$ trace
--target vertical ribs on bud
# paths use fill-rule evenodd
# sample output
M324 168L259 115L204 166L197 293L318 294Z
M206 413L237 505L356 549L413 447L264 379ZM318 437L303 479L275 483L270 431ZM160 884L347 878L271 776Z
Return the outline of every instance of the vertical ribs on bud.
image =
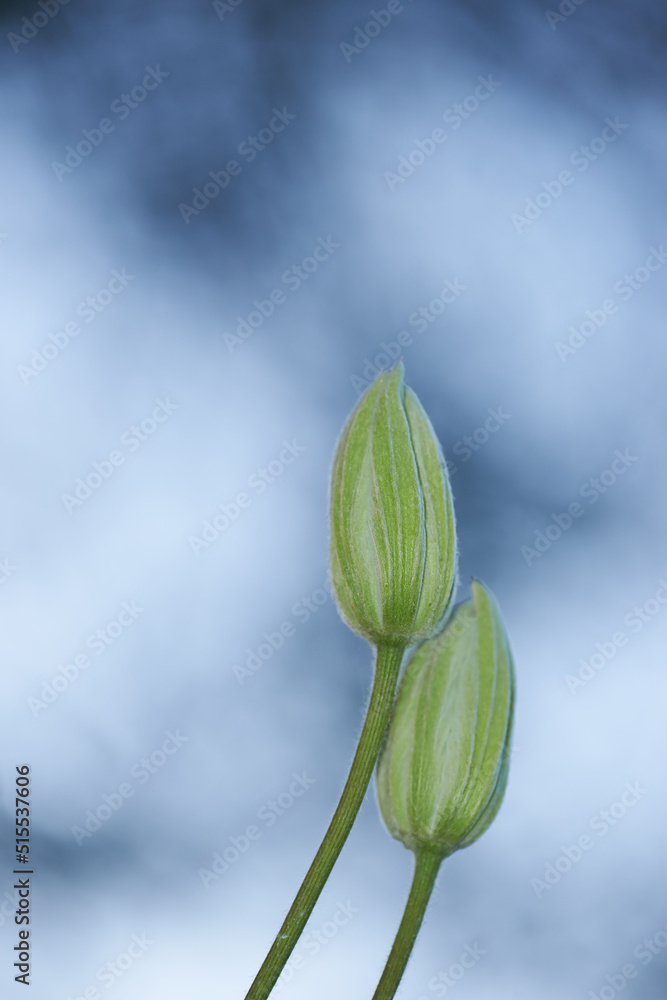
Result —
M443 858L475 841L488 827L500 808L507 782L514 699L514 668L507 635L493 596L480 582L472 581L472 599L458 606L442 633L423 642L410 659L398 693L387 741L379 760L377 780L380 809L391 833L413 851L427 850Z
M456 581L456 540L453 506L445 462L432 427L416 395L404 385L402 364L381 375L362 397L349 418L338 443L333 465L331 495L331 574L341 613L350 627L374 643L411 644L435 632L447 616Z

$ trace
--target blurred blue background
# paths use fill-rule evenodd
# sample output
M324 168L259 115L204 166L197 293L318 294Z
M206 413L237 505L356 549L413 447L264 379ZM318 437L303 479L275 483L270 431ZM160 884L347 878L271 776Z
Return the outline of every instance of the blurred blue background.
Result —
M464 1000L664 996L667 973L665 817L667 559L665 547L665 293L667 274L665 55L667 13L655 0L562 2L361 2L71 3L3 3L1 277L3 314L1 527L3 853L0 958L3 997L23 995L13 980L13 787L16 764L33 767L33 1000L244 997L335 808L358 734L372 675L371 651L343 625L326 590L328 475L336 438L364 383L399 355L441 441L451 468L461 550L461 600L474 573L497 594L512 638L519 672L515 746L508 792L498 820L477 844L447 861L399 996L411 1000L451 995ZM371 996L397 925L411 876L411 856L383 830L372 791L277 994L289 1000ZM479 956L460 978L465 947Z

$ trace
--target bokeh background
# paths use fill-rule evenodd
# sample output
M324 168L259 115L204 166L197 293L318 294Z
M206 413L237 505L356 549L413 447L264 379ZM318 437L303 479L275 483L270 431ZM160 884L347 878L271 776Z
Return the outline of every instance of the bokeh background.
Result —
M664 997L667 975L665 818L667 559L665 521L666 11L656 0L545 3L438 0L321 4L253 0L219 3L34 1L2 4L2 206L0 214L2 471L1 530L3 864L0 942L2 996L23 995L14 980L13 787L16 764L33 767L33 1000L243 997L321 838L346 775L369 691L371 651L343 625L326 590L328 475L337 436L364 383L399 353L450 461L460 540L460 600L472 573L490 585L501 603L516 653L519 695L509 793L496 823L476 845L447 861L399 997L414 1000L450 995L473 1000ZM383 830L372 791L277 996L303 1000L371 996L397 924L411 876L411 856ZM594 845L568 867L566 851L586 834ZM460 979L458 962L467 946L479 957Z

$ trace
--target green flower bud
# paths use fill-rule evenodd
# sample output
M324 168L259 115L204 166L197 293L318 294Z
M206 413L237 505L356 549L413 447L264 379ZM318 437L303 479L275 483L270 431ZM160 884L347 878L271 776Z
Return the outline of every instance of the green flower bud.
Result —
M435 433L416 395L404 385L401 363L378 378L360 400L348 420L337 447L333 466L331 492L331 566L332 578L341 613L348 625L373 643L409 645L436 632L447 615L456 582L456 539L453 507L446 467Z
M475 841L489 827L501 804L507 782L514 699L514 667L508 639L494 598L480 582L472 581L472 599L458 606L443 633L422 643L410 659L398 693L386 744L381 754L377 774L378 797L383 816L391 834L413 851L427 850L443 858Z

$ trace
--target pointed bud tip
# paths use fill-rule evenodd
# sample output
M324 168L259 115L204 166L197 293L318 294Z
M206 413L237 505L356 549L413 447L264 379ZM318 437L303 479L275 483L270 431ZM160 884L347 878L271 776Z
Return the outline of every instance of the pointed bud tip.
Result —
M382 372L378 377L377 382L383 382L392 387L396 386L400 392L404 386L404 379L405 373L402 359L400 359L390 368Z

